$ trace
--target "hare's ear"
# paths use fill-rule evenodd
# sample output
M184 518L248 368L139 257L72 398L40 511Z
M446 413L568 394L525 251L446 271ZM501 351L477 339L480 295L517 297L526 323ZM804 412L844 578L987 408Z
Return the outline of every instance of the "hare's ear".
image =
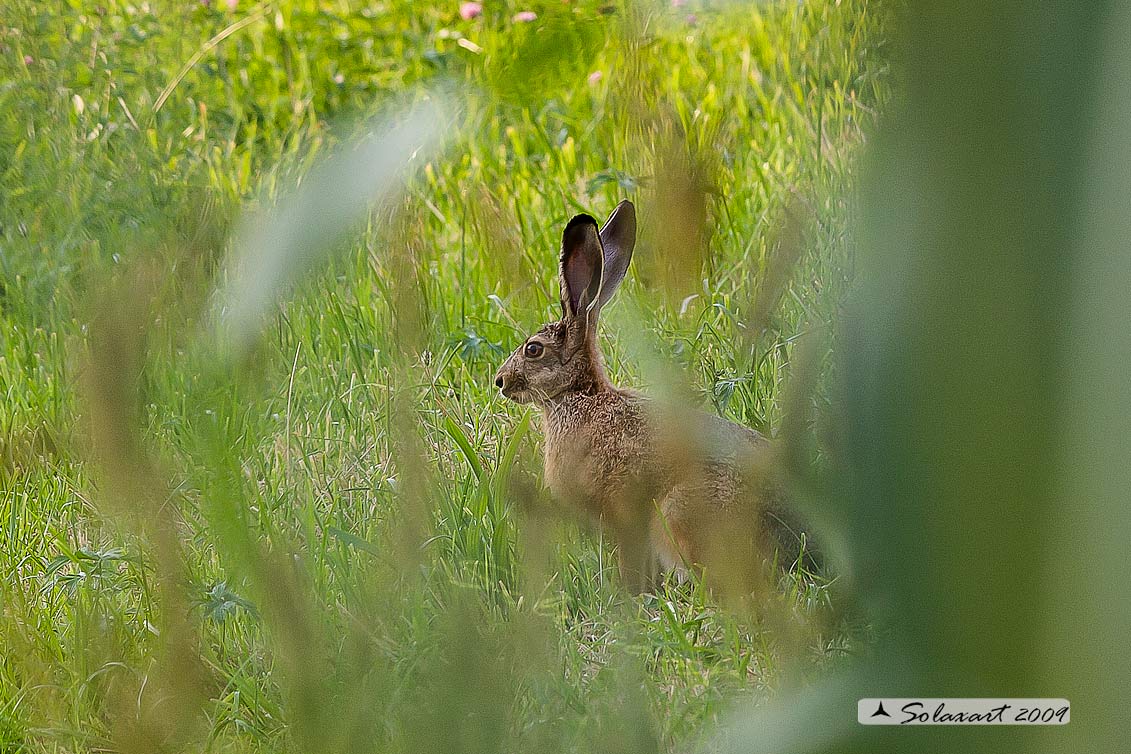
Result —
M636 239L636 217L634 205L629 200L623 200L615 208L599 233L603 252L603 275L597 309L603 308L612 297L625 277L632 257Z
M589 215L581 214L570 220L563 233L561 260L561 296L563 316L572 317L584 316L596 304L601 286L603 259L601 241L596 220Z

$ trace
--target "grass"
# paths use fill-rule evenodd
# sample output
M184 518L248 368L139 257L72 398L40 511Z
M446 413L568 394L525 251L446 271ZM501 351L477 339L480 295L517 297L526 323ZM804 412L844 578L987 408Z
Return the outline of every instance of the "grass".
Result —
M785 584L786 621L744 620L721 612L695 582L633 600L620 593L610 552L597 538L548 513L536 483L538 437L535 418L497 397L490 378L504 353L555 312L555 240L565 219L581 210L604 216L623 195L638 200L647 229L629 280L603 326L612 374L623 383L658 386L675 362L706 407L773 435L782 427L800 337L828 331L853 277L849 223L855 157L886 91L882 18L868 2L694 3L685 6L536 2L537 23L512 23L517 4L488 2L483 18L462 22L453 4L284 1L254 5L107 2L52 5L13 0L0 23L0 565L0 750L415 751L658 751L697 746L735 704L760 704L786 685L807 682L859 646L856 631L819 620L831 599L827 581L797 577ZM443 84L459 94L447 146L411 177L403 199L376 212L280 303L248 358L221 364L200 336L237 217L282 197L319 157L366 129L364 118L418 99L421 86ZM823 378L803 400L824 406Z

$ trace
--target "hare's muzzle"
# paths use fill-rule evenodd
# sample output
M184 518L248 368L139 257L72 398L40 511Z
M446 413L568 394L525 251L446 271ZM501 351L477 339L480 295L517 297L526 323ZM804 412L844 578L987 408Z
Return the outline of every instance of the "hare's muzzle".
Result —
M504 396L507 395L508 389L511 388L516 380L516 375L513 374L513 371L508 369L506 363L496 374L494 382L495 386L500 389Z
M494 382L495 386L499 388L503 396L512 400L516 399L516 395L520 393L525 386L525 382L521 375L517 373L513 366L508 363L503 365L497 373Z
M500 374L496 376L495 384L504 396L509 398L513 396L519 380L516 376L512 375Z

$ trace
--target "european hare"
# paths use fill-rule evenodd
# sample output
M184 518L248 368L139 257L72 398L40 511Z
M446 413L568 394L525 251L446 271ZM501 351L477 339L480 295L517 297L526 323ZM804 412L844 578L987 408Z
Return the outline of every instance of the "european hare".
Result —
M648 589L658 569L701 568L714 589L747 594L761 582L779 544L781 562L792 564L801 550L797 533L785 521L765 460L766 442L758 432L692 409L665 406L612 384L605 371L596 333L599 315L626 275L636 242L635 207L627 200L619 204L601 229L592 216L580 214L568 222L563 233L560 267L562 319L543 326L510 355L496 375L495 384L509 400L537 405L543 416L545 480L553 496L566 505L586 512L614 537L622 579L633 592Z

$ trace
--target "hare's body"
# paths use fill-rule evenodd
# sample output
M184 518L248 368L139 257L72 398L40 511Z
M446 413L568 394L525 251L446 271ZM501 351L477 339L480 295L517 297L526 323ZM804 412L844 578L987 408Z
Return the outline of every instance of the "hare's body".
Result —
M595 220L582 214L565 228L562 258L562 319L544 326L507 359L495 381L509 399L536 404L542 410L545 439L545 480L556 500L586 513L615 539L623 579L634 590L646 587L659 566L667 569L702 568L714 585L749 592L774 556L775 542L793 551L781 553L784 561L798 553L785 535L797 536L782 524L777 488L768 472L766 440L754 431L702 412L661 404L610 384L596 342L596 318L627 270L635 235L635 220L631 204L622 202L599 235Z
M556 500L585 513L614 539L619 551L622 576L631 588L644 588L658 569L681 571L689 567L709 566L710 581L748 584L757 577L758 559L772 555L776 498L773 485L755 480L768 444L762 437L749 429L697 411L680 416L678 435L674 420L656 403L633 393L610 388L592 393L570 393L543 406L545 481Z
M633 519L634 515L629 497L651 497L659 490L658 476L661 470L649 441L650 431L642 399L613 389L590 394L572 393L547 404L543 411L545 481L556 499L581 508L601 520L611 522Z

